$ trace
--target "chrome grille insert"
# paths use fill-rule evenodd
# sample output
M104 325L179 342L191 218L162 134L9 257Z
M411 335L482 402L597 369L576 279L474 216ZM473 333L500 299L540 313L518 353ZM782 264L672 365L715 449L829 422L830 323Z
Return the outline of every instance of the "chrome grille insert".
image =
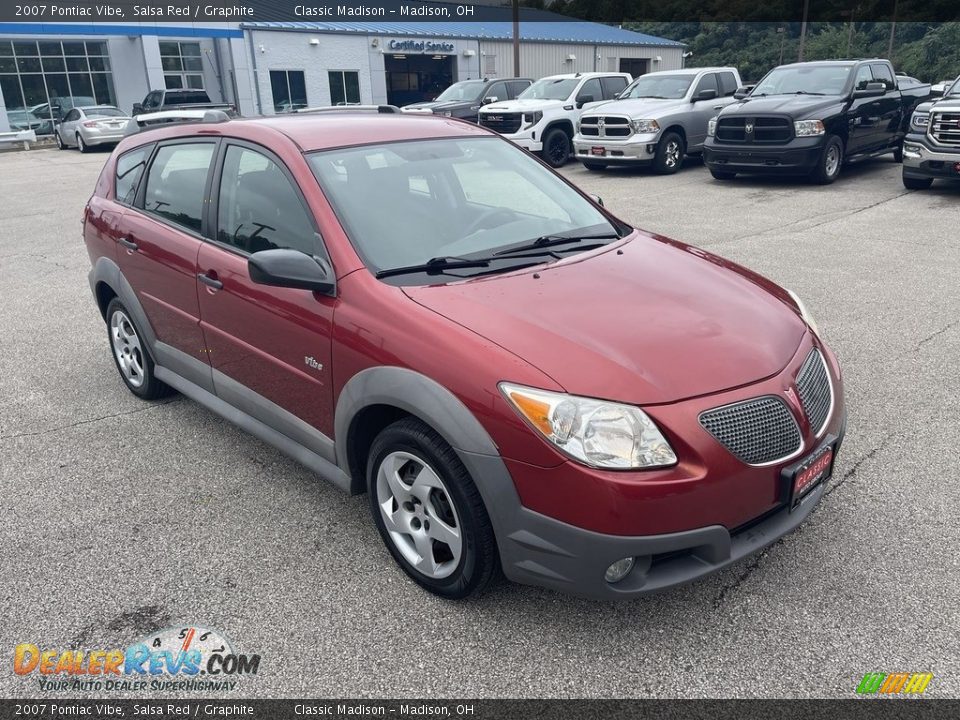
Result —
M954 111L933 111L931 115L929 123L929 134L932 139L939 144L954 147L960 147L960 112Z
M800 430L793 415L782 399L772 396L763 396L706 411L699 416L700 424L734 455L746 463L754 465L768 464L787 459L798 452L802 447Z
M807 357L797 376L796 385L802 406L809 422L812 430L816 436L822 432L831 412L833 401L832 388L824 360L819 350L813 349Z
M588 115L581 118L580 127L580 134L587 137L626 138L634 134L628 117L604 115L602 116Z

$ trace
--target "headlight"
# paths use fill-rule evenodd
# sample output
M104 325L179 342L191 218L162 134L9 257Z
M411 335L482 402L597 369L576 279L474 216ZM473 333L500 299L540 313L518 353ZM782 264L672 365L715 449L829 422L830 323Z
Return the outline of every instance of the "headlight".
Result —
M929 123L929 114L925 112L918 112L913 113L911 120L911 126L915 129L922 132L927 130Z
M808 310L800 298L791 290L787 289L787 291L800 312L802 318L808 326L815 334L819 336L819 329L812 315Z
M647 119L631 120L631 126L635 134L647 134L659 132L660 126L656 120Z
M714 137L715 135L717 123L717 116L708 121L707 136Z
M825 128L821 120L803 120L794 122L795 128L795 133L797 137L802 137L823 135L825 132Z
M523 121L528 125L535 125L540 122L543 116L543 111L538 111L530 113L523 113Z
M533 429L566 454L588 465L601 468L628 469L661 467L675 464L677 460L675 453L652 420L641 410L634 406L535 389L501 382L498 388Z

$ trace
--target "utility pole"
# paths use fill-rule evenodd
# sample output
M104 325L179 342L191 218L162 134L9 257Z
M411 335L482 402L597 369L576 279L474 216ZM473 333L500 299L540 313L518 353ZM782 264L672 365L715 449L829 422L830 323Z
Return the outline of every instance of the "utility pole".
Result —
M777 27L776 32L781 35L780 50L778 66L783 64L784 49L786 34L786 27L780 26L782 27Z
M847 59L851 57L852 41L854 30L854 25L855 13L858 8L854 8L849 11L848 36L846 55Z
M519 0L513 0L512 6L513 14L513 53L514 77L520 78L520 45L519 12Z
M799 45L798 57L798 61L802 62L804 59L805 43L807 28L807 23L809 8L809 0L804 0L803 12Z
M896 21L898 6L898 1L894 0L893 18L891 24L890 36L887 57L888 59L892 59L896 26Z

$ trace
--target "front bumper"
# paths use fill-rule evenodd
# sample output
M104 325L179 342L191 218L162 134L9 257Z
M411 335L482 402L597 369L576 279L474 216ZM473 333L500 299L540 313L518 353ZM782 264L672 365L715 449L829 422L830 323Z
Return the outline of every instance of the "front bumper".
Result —
M577 134L574 139L574 145L576 158L581 161L611 164L644 164L649 163L655 158L659 134L653 133L632 136L623 140L617 140L609 138L594 138ZM594 148L604 148L604 155L594 155Z
M954 149L934 145L926 135L911 133L905 138L904 142L902 170L904 177L913 178L950 178L960 180L960 148Z
M824 136L794 138L785 145L775 145L718 143L714 137L708 137L704 147L704 164L713 171L772 174L806 174L812 171L819 160L823 149Z

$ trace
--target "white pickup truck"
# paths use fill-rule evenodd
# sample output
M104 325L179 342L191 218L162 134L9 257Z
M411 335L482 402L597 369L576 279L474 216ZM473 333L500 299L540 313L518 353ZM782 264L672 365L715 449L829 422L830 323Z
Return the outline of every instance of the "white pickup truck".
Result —
M619 96L631 80L631 75L624 73L606 73L595 72L549 76L536 81L513 101L491 103L479 111L479 124L501 134L516 144L534 153L539 153L544 160L553 167L559 167L566 163L570 155L577 122L584 111Z
M681 167L684 155L701 153L707 134L709 120L727 105L735 101L734 94L742 82L738 70L731 67L706 67L648 73L636 79L616 101L597 106L582 115L574 141L576 156L589 170L602 170L609 165L652 165L658 173L674 173Z

